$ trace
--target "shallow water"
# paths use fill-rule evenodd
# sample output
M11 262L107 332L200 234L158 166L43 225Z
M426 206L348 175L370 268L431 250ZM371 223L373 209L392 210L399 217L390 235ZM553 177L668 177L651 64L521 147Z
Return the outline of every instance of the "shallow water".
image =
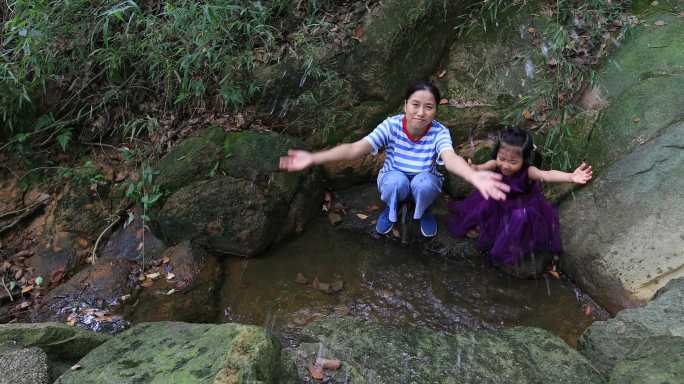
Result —
M421 251L418 247L406 248L389 239L374 239L369 236L335 229L323 219L313 223L303 235L258 258L248 259L229 258L225 261L224 280L216 304L220 312L217 321L234 321L265 326L276 331L299 327L330 313L346 314L400 326L422 326L450 332L465 328L493 328L523 325L539 327L550 331L574 346L578 337L594 319L584 314L583 306L578 302L573 285L566 280L547 277L535 280L523 280L504 275L481 261L462 258L449 259ZM328 293L321 290L331 283L344 284L338 293ZM314 288L313 279L319 280L318 288Z

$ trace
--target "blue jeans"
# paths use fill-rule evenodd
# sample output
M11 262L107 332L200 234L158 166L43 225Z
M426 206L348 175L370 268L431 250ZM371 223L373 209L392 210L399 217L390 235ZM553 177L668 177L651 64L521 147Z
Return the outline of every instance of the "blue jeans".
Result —
M428 172L425 172L414 175L407 175L399 171L390 171L381 175L378 180L378 184L381 200L386 203L389 210L389 220L392 222L397 222L397 209L400 203L404 201L408 198L410 192L415 204L414 219L420 219L424 213L433 203L441 191L442 180L440 177Z

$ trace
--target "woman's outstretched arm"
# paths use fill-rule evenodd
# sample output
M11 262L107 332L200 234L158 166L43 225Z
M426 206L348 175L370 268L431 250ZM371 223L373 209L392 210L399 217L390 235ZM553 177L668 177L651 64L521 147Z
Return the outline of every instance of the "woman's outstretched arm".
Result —
M555 170L543 171L531 165L528 169L528 177L533 180L538 180L546 182L570 182L580 184L585 184L592 178L593 174L591 166L582 161L580 166L571 173Z
M477 171L470 167L466 161L451 149L443 151L440 155L448 171L461 177L470 183L482 194L485 199L492 198L496 200L505 200L506 194L511 188L501 181L501 175L490 171L483 170Z
M281 157L279 163L280 169L292 172L303 170L313 165L336 161L351 160L358 158L371 152L373 148L369 141L364 138L352 143L347 143L339 145L330 149L316 152L312 152L301 150L296 150L292 149L288 151L288 155Z

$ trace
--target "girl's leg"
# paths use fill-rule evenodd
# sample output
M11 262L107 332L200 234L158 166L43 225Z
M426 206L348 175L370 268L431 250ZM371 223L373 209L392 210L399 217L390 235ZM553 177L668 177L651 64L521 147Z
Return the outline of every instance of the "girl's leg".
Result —
M441 178L429 172L423 172L414 176L410 184L411 193L413 197L415 204L414 219L421 219L425 211L430 207L441 192Z
M405 200L408 196L409 190L409 180L406 175L399 171L390 171L385 173L379 181L379 189L382 201L386 203L388 213L389 221L393 223L397 222L397 210L398 204Z

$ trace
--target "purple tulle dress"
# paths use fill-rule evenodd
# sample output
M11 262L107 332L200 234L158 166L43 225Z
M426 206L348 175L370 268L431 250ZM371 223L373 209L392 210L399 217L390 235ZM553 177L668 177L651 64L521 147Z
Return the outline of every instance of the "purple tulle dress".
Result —
M524 256L545 251L556 253L561 253L560 229L557 210L544 198L540 183L529 179L528 174L528 167L524 166L519 172L509 176L503 176L502 181L509 185L511 190L507 194L505 201L485 200L477 190L462 201L454 201L449 204L450 215L447 220L447 227L451 234L457 237L462 237L472 228L479 227L479 239L476 244L480 250L488 253L490 259L493 263L511 265Z

